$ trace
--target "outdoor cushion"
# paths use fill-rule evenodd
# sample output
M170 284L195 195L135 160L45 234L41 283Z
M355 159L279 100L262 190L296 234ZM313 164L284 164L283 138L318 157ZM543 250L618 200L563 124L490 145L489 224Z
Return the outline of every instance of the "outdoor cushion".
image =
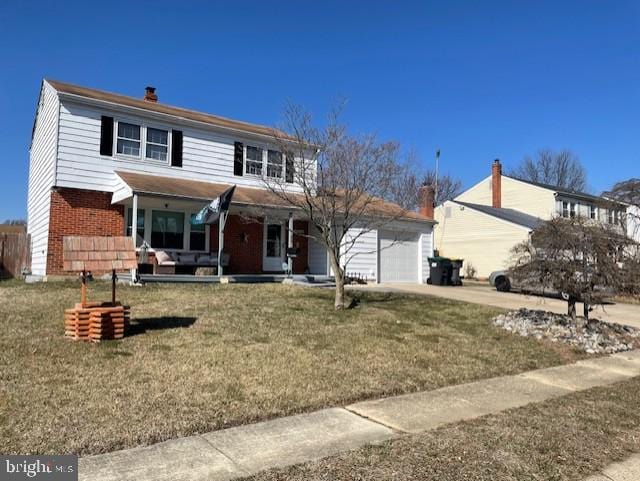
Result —
M172 261L172 259L170 255L166 252L161 250L155 252L155 256L158 263L159 264L163 264Z
M197 262L200 265L206 265L211 264L212 260L210 255L203 254L205 255L199 255Z
M182 254L178 256L178 262L182 264L195 264L196 262L195 258L195 254Z

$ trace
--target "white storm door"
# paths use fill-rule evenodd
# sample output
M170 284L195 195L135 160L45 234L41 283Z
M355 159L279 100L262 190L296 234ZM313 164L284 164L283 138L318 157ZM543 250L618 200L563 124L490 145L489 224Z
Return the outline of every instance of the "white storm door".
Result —
M270 272L283 272L283 263L285 259L285 237L284 226L282 222L270 222L266 221L264 225L263 261L263 271Z

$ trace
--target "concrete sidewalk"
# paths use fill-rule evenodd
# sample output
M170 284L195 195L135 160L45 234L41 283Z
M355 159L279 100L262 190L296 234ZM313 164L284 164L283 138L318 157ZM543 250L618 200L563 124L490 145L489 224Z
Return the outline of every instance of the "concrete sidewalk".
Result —
M543 401L572 392L610 384L640 375L640 350L607 357L583 361L574 364L538 370L518 375L495 378L419 393L353 404L345 408L335 408L163 442L155 445L82 458L79 465L79 479L96 481L145 480L204 481L228 480L250 475L267 469L310 461L367 445L379 443L407 433L422 432L442 425Z
M585 479L585 481L640 481L640 454L637 454L622 462L612 464L608 466L600 473Z
M487 305L512 310L523 308L545 310L562 314L567 314L567 303L561 299L516 293L507 293L499 292L488 285L475 283L457 287L409 283L383 283L383 284L363 286L347 286L353 290L368 290L429 295L466 302ZM629 304L617 303L603 306L595 306L590 316L603 320L640 328L640 304ZM577 307L577 312L582 313L583 307L580 302Z

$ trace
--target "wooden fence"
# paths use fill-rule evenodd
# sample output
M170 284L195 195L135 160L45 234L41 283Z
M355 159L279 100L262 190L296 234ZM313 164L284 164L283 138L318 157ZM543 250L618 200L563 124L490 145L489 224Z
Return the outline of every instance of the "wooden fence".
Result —
M2 233L0 236L0 278L13 277L20 277L23 271L30 269L31 262L30 253L30 236L25 233Z

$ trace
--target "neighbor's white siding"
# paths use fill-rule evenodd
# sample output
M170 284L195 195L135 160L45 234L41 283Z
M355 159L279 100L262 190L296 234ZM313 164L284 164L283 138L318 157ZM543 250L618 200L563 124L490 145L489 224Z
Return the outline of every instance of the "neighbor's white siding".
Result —
M501 182L502 189L501 196L501 206L504 208L510 208L537 217L545 219L549 219L554 216L556 207L554 192L551 190L532 185L503 175ZM463 193L456 197L458 201L492 206L492 178L489 176Z
M345 237L346 246L350 249L343 254L343 264L346 263L346 272L348 276L353 276L365 278L371 281L376 281L378 277L378 232L375 230L368 230L361 228L350 228Z
M470 264L476 269L478 278L487 278L491 272L507 268L511 260L511 249L518 243L527 239L530 231L523 227L496 218L452 202L447 202L436 209L435 217L438 222L435 229L435 247L442 256L463 259L465 266ZM463 265L463 274L467 271Z
M233 173L234 142L239 141L247 144L268 147L259 141L225 134L140 116L124 115L114 111L110 111L65 100L61 103L60 116L60 136L56 184L60 186L113 192L117 185L117 180L114 171L121 170L203 181L215 182L260 187L264 187L264 182L258 178L245 175L236 177ZM183 167L172 167L166 162L127 158L114 153L112 157L100 155L100 124L102 115L108 115L120 120L167 129L177 129L183 131Z
M56 147L58 132L58 119L59 103L56 93L47 83L43 82L39 100L30 152L28 191L28 232L31 237L31 273L42 277L46 274L51 188L54 184L55 169Z

